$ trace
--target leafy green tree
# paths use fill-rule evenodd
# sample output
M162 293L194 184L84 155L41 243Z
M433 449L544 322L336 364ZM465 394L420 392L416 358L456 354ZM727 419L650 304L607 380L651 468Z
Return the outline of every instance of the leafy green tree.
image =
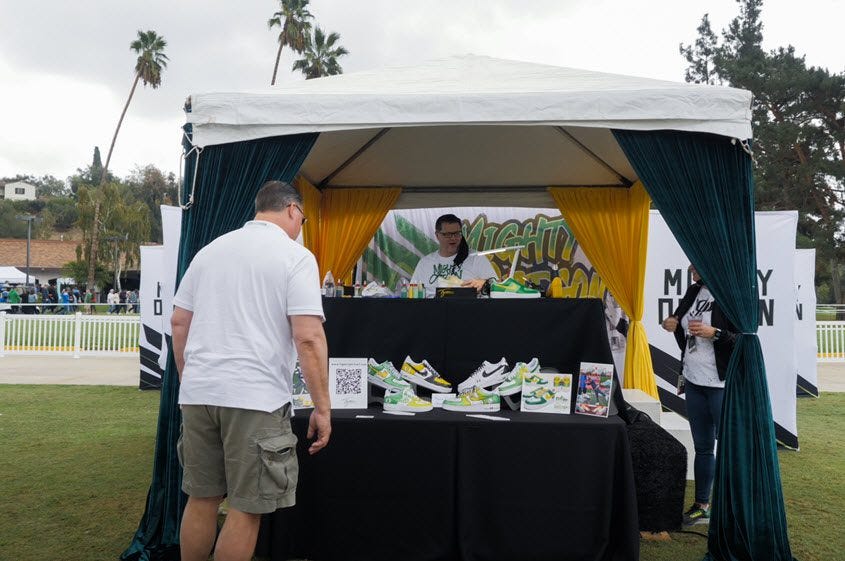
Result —
M155 89L161 84L162 73L169 59L164 52L167 42L153 31L139 31L137 39L130 44L130 49L138 55L135 68L135 79L117 125L100 179L100 188L104 189L108 180L108 170L116 139L139 80ZM104 222L100 219L101 203L105 200L106 194L88 194L90 200L93 204L93 214L91 218L91 227L89 232L90 248L88 252L89 259L89 272L87 276L88 286L93 286L95 273L95 267L99 252L99 238ZM96 164L99 154L99 150L95 148L94 164ZM80 220L83 213L80 209Z
M27 226L25 222L16 218L20 213L13 203L15 201L5 200L0 200L0 238L26 238L27 232Z
M282 48L286 46L298 53L302 53L306 46L311 27L312 14L307 9L310 0L279 0L279 9L267 22L269 30L275 27L281 28L278 39L279 45L275 61L271 85L275 85Z
M75 200L68 198L54 198L47 201L45 212L49 211L54 218L54 228L59 231L65 232L71 229L78 219L78 213L77 204Z
M151 217L151 226L150 241L163 244L160 205L165 204L176 204L178 193L177 179L173 173L166 174L153 165L142 167L136 167L132 172L127 180L127 184L134 197L145 204L149 209Z
M326 36L321 28L317 26L312 37L310 37L303 53L303 58L294 62L292 70L299 70L309 79L326 76L342 74L342 68L337 59L348 54L347 50L339 45L335 46L340 39L340 35L334 31Z
M88 262L85 260L78 259L67 263L62 266L62 276L74 279L78 281L86 277L88 269ZM95 271L95 281L98 286L103 286L107 285L111 282L112 276L111 272L103 266L98 264Z
M115 181L99 187L80 187L78 195L78 205L79 217L77 223L82 232L83 238L79 253L79 260L88 263L89 272L100 264L113 269L113 252L116 246L118 253L118 264L134 265L140 261L140 245L150 239L150 211L146 204L135 199L128 187ZM99 231L99 235L109 237L118 237L121 239L107 244L98 244L96 255L92 251L92 246L89 242L95 231Z
M834 74L823 68L807 66L804 56L798 56L791 45L769 51L763 50L762 0L739 0L740 13L722 33L720 42L711 29L706 14L698 29L699 37L692 46L681 45L681 53L689 64L686 75L688 81L707 83L723 83L753 92L752 119L754 130L755 179L757 208L761 210L799 210L797 245L801 247L815 247L817 251L817 285L829 283L832 290L826 291L838 303L845 303L845 242L842 231L845 218L845 100L845 73Z
M92 163L88 166L84 168L77 168L77 173L69 178L71 191L75 196L79 188L83 185L91 187L95 187L101 183L103 175L103 168L100 156L99 148L95 146L93 154ZM106 171L106 181L116 181L115 176L110 172Z

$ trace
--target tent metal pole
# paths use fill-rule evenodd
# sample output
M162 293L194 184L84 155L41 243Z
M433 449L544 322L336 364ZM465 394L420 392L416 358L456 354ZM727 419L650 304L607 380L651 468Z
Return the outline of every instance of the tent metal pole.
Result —
M392 129L388 128L383 128L374 136L351 156L321 181L317 186L318 190L322 191L328 184L331 180L352 163L381 138Z
M603 167L614 175L627 187L633 186L633 182L624 176L593 152L570 133L560 126L554 126L555 129L579 148Z

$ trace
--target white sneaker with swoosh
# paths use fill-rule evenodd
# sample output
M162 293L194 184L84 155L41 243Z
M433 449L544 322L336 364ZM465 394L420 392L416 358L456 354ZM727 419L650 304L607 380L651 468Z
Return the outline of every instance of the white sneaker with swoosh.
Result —
M485 361L464 381L458 385L458 392L467 390L473 387L488 388L504 381L509 371L509 366L506 359L503 356L500 361L496 363L492 363Z

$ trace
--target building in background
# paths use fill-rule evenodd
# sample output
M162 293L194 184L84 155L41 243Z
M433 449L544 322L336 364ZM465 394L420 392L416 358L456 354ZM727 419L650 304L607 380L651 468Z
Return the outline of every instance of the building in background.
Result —
M14 182L6 183L2 191L2 198L9 200L36 200L36 186L22 181L18 181Z

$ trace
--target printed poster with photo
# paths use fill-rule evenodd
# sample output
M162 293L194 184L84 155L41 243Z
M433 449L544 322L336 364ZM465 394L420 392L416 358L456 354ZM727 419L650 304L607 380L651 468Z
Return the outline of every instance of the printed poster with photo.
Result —
M299 361L297 360L293 374L292 395L292 399L293 409L298 409L313 408L314 405L301 370Z
M523 379L522 396L520 410L524 412L566 414L571 414L571 398L572 374L554 373L536 373Z
M329 358L329 390L332 409L366 409L368 404L367 381L367 358Z
M612 395L613 373L613 364L581 363L580 367L579 382L575 406L575 413L608 418L609 410L608 405Z

